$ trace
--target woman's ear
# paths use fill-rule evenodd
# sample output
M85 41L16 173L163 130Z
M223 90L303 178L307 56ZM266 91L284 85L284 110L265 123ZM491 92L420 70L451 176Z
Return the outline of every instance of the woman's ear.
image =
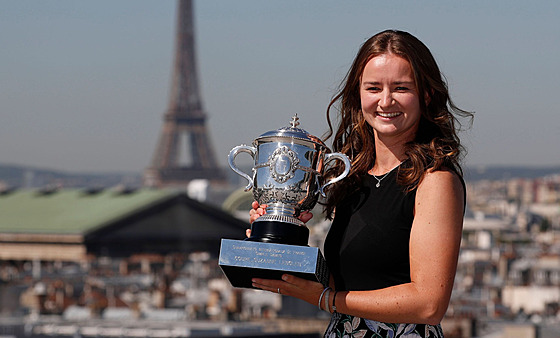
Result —
M425 106L427 107L431 101L431 94L430 96L428 92L425 92Z

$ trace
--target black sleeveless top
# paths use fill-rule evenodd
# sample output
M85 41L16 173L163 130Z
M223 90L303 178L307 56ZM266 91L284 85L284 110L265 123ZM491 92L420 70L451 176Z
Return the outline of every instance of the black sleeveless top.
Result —
M370 175L361 176L362 184L359 191L349 196L336 207L335 217L326 238L324 250L327 263L334 278L336 289L342 291L373 290L410 282L409 247L409 240L414 214L414 207L416 190L406 193L403 187L396 182L398 170L393 170L381 182L380 186L376 188L377 180Z

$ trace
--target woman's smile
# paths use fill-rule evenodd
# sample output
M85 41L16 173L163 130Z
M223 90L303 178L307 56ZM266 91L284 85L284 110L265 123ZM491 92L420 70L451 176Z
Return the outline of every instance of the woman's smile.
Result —
M381 117L384 118L394 118L399 116L402 115L402 112L377 112L376 114Z

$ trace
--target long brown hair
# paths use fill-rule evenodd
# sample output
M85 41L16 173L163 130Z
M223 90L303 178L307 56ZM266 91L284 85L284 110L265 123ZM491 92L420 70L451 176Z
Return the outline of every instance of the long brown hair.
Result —
M368 61L381 54L392 53L410 62L419 98L427 96L429 100L420 100L421 117L419 126L414 140L406 144L405 153L409 159L399 167L398 181L406 191L414 190L421 181L428 167L434 170L446 167L462 175L462 169L459 163L464 149L461 145L457 133L458 121L456 115L472 118L473 114L458 108L451 100L445 79L429 49L419 40L409 33L395 30L386 30L371 37L362 45L350 69L344 79L337 94L333 97L327 108L327 120L330 130L325 136L325 140L333 136L333 151L346 154L352 162L352 167L348 178L330 187L325 205L326 215L330 218L337 203L358 186L359 178L374 166L375 160L375 146L373 130L363 117L361 110L360 89L361 76ZM334 132L330 116L331 110L338 110L338 126ZM340 171L339 166L333 166L326 175L337 175Z

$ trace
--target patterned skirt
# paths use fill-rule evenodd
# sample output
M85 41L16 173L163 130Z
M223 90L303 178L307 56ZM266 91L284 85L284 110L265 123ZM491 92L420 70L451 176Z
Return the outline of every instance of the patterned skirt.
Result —
M426 324L397 324L380 322L342 314L335 312L332 316L329 324L324 336L326 338L349 338L353 337L362 338L368 338L372 337L379 338L398 338L402 337L429 338L443 338L444 336L440 325L435 326Z

